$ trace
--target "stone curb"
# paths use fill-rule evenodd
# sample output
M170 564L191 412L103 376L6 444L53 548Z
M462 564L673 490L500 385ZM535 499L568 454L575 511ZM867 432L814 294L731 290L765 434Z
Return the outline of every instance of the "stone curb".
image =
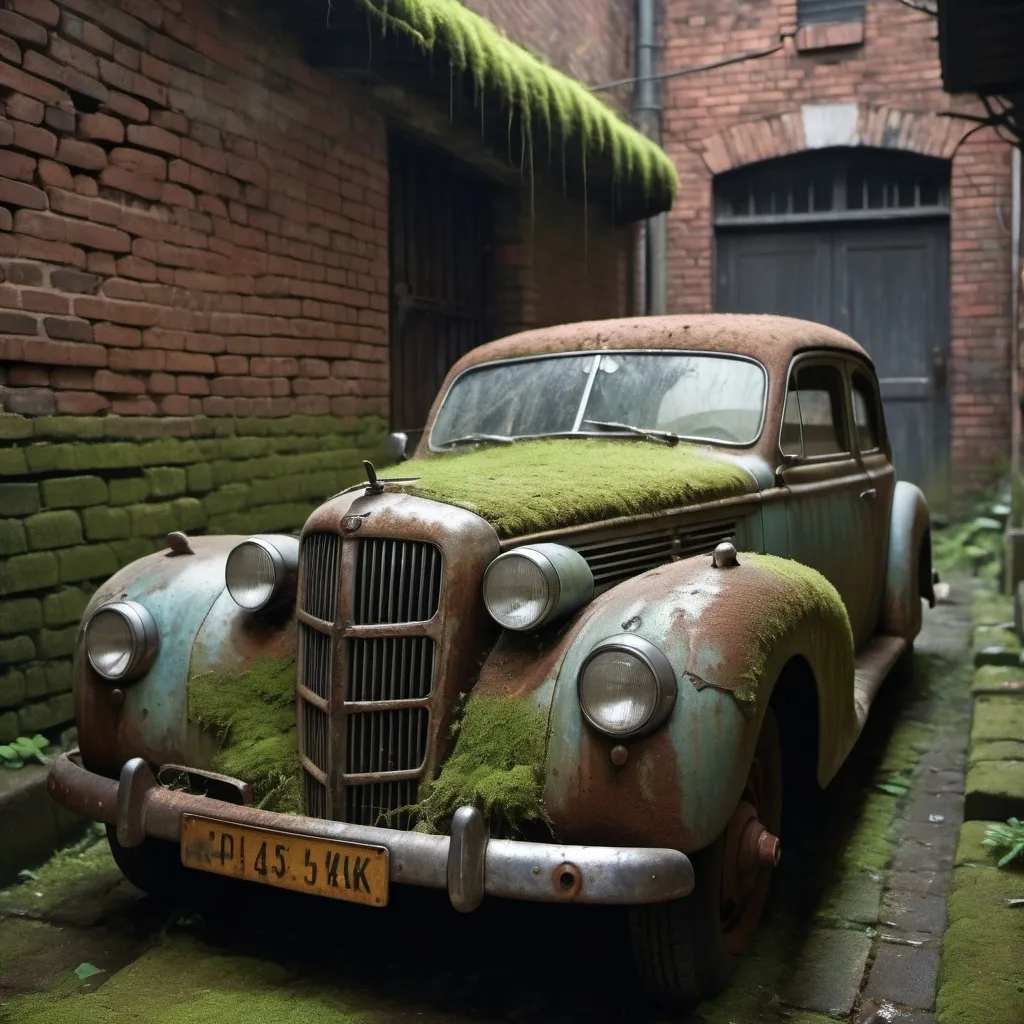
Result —
M46 784L48 766L28 765L18 770L0 769L0 829L4 837L0 845L0 888L11 884L21 870L31 868L45 861L58 849L84 832L89 824L87 820L60 807L50 799Z

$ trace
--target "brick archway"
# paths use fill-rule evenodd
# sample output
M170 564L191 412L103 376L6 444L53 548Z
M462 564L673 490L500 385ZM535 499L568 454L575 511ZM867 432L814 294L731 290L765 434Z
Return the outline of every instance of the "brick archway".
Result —
M965 127L954 119L929 112L905 111L890 107L851 103L819 105L805 105L791 112L731 126L715 134L691 143L691 149L698 154L711 174L717 175L741 166L809 150L837 146L862 146L903 150L946 159L950 159Z

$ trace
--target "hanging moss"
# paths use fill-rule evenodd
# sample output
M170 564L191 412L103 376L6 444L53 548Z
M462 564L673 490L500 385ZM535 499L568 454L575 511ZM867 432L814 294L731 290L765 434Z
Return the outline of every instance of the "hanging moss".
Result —
M489 91L498 93L511 111L520 114L528 134L535 123L543 127L549 138L555 125L562 136L572 138L579 144L584 165L588 155L610 158L617 185L641 188L645 196L668 205L678 192L676 169L665 152L628 124L584 86L509 40L490 22L465 8L459 0L358 0L365 10L380 23L383 31L394 31L410 38L427 53L441 52L455 70L469 73L481 95Z
M452 816L459 807L469 805L477 806L487 819L492 835L515 835L529 821L549 822L543 802L544 767L546 752L546 722L544 714L522 699L480 695L469 698L459 725L455 750L436 779L422 786L420 802L413 808L419 818L418 831L437 832L447 831Z
M408 481L388 485L393 489L462 507L488 520L502 537L583 524L617 516L634 515L753 492L757 486L749 473L734 463L692 445L663 446L644 441L557 439L516 442L511 445L491 446L464 453L444 453L410 460L381 472L381 478L402 478Z
M264 656L239 675L200 674L189 681L188 710L190 720L216 733L223 743L211 763L215 770L250 783L257 807L288 813L300 813L302 808L300 764L298 760L294 687L295 683L294 657L276 659Z

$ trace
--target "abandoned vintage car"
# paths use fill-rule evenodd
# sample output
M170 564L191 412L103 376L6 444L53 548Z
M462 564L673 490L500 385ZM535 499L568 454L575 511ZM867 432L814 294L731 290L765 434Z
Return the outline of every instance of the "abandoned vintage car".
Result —
M920 490L895 478L875 373L865 352L847 336L817 324L777 317L708 315L594 322L535 330L482 345L450 370L412 457L328 500L311 515L300 537L168 537L169 549L132 563L98 590L84 616L75 671L80 750L60 758L50 773L50 791L59 802L106 824L113 853L129 878L150 891L168 890L196 869L381 907L395 883L446 889L455 908L470 912L486 895L524 900L627 905L639 976L655 996L680 1002L723 988L757 926L780 850L783 783L826 786L850 752L883 679L909 654L933 589L928 508Z

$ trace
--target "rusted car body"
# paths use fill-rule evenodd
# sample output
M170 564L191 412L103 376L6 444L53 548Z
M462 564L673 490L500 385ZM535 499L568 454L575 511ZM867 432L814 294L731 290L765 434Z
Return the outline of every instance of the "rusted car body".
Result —
M640 974L657 996L692 999L721 987L757 923L770 873L779 856L779 729L785 744L791 718L801 717L816 751L810 771L826 787L857 739L880 683L914 644L925 600L933 600L928 508L918 489L896 481L872 362L853 340L819 324L774 317L708 315L593 322L532 331L484 345L455 364L438 395L414 461L324 502L301 531L296 599L255 613L238 605L224 584L227 559L244 538L200 537L131 564L98 590L85 614L76 665L76 710L81 750L57 761L49 781L54 799L109 825L120 853L160 839L179 845L193 867L207 821L255 827L271 835L337 841L377 850L391 882L447 889L456 908L471 911L486 895L531 900L625 904L635 908L634 939ZM477 435L438 441L438 423L459 383L495 366L580 367L594 388L594 373L680 353L702 374L704 357L742 361L751 398L741 416L679 446L733 474L725 495L711 486L695 501L521 531L502 530L455 498L447 503L414 493L418 472L469 448L489 449L496 460L535 440ZM547 821L526 836L490 835L488 818L472 805L459 808L438 835L413 830L418 789L439 774L451 753L461 695L527 702L546 722L541 788ZM228 680L258 660L297 654L296 702L305 813L284 814L252 806L247 784L209 771L218 740L188 720L189 680L214 671ZM486 572L500 555L572 551L593 585L554 625L502 629L481 596ZM610 735L581 706L580 679L597 652L607 649L623 664L634 655L662 677L659 706L647 727ZM118 602L144 607L160 635L153 663L123 687L103 678L84 649L87 626L102 609ZM679 439L653 423L582 420L586 396L571 430L556 432L583 445L626 445L637 466ZM563 497L558 481L536 499L556 508ZM806 570L802 576L780 572L772 554ZM662 983L666 961L682 955L670 985ZM680 955L656 938L687 936ZM712 964L697 946L716 946Z

